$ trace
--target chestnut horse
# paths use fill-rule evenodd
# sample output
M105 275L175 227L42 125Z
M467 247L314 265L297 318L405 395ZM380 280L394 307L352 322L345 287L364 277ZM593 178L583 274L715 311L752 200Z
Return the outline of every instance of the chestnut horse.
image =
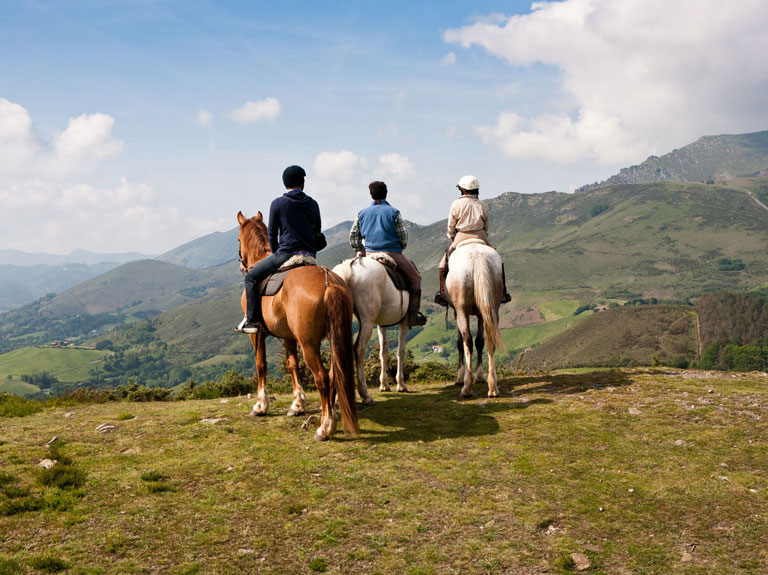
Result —
M251 415L265 415L269 408L269 400L266 390L267 365L265 343L268 334L282 339L287 356L287 366L293 382L293 402L287 415L300 415L306 410L306 397L298 379L297 344L301 346L304 361L311 372L321 397L321 422L314 439L326 440L331 438L335 430L335 397L338 392L342 424L345 433L356 435L359 431L355 399L354 367L352 333L353 298L343 280L326 268L314 265L295 268L286 275L282 288L276 295L261 297L262 325L267 327L249 336L255 352L258 393ZM239 236L241 263L247 269L271 253L266 227L260 211L255 217L247 218L239 211L237 218L240 225ZM326 372L321 359L320 344L327 335L330 339L332 351L330 375ZM246 297L244 291L240 303L245 314Z

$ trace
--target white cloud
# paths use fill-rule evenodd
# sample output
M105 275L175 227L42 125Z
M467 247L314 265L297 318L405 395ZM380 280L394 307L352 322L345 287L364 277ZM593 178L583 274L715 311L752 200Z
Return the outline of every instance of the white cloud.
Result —
M197 110L196 118L196 122L198 126L203 127L208 127L212 125L213 121L213 117L210 111L203 109Z
M442 58L441 63L444 66L451 66L455 64L457 56L455 52L449 52Z
M349 150L340 151L324 151L318 154L312 168L307 177L307 192L320 203L323 224L326 228L346 219L353 219L361 209L371 202L367 184L376 179L387 181L394 204L407 206L414 205L422 207L420 200L412 201L418 194L413 193L414 188L415 166L410 159L400 153L389 153L381 155L373 163ZM409 182L408 195L398 188L398 184L405 181ZM404 213L404 217L412 219L417 217L415 212Z
M391 176L397 179L401 179L413 176L415 172L415 166L407 157L397 153L390 153L379 156L379 172L383 175L380 177L386 177Z
M767 128L768 112L763 103L768 96L768 4L761 0L746 0L725 4L717 0L645 0L565 0L561 2L536 2L530 14L491 19L445 32L444 40L464 47L479 46L517 68L541 64L557 67L561 74L562 101L570 102L524 119L511 110L500 113L495 125L476 128L486 142L499 146L510 157L536 157L571 162L586 158L611 163L642 160L648 153L662 153L705 134L755 131Z
M14 170L18 165L27 161L37 153L38 145L35 139L32 128L32 122L29 112L23 107L4 98L0 98L0 171Z
M253 123L263 121L274 122L279 116L281 112L281 107L279 102L276 98L270 97L263 100L254 102L249 100L239 108L238 108L231 113L231 118L235 121L241 124Z
M123 150L123 142L113 139L111 133L115 120L106 114L97 113L95 114L85 114L69 120L67 127L63 132L55 134L52 141L52 145L55 152L57 166L66 170L75 169L83 164L90 165L97 163L103 159L117 155Z

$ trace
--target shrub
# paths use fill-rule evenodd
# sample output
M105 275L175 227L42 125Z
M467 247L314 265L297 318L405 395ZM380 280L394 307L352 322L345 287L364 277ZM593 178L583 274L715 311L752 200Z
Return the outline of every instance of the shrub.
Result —
M23 417L41 411L44 405L41 402L6 393L0 393L0 417Z
M457 366L449 365L435 361L429 361L419 365L412 371L410 380L414 382L430 382L451 380L456 377Z

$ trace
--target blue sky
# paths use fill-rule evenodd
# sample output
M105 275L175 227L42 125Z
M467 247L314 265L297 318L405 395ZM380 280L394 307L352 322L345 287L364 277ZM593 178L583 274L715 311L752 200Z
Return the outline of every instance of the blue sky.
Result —
M481 196L492 197L505 192L567 191L710 133L757 131L766 128L766 8L757 0L736 0L724 15L718 2L696 1L565 0L532 5L528 2L253 2L5 1L0 7L0 40L6 57L0 58L0 154L1 247L62 253L74 249L159 253L206 233L234 228L236 211L267 211L271 199L282 192L280 174L285 166L296 162L308 169L307 191L318 199L327 226L352 217L368 202L366 184L383 178L390 186L390 198L407 219L426 224L445 217L460 176L471 172L481 180Z

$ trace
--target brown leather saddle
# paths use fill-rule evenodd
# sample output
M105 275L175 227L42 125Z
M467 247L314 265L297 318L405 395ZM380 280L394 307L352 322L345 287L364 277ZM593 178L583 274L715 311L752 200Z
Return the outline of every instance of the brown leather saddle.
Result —
M289 272L296 268L312 265L316 265L317 264L303 263L299 263L285 268L269 276L260 283L260 296L274 296L279 292L283 285L285 278Z

